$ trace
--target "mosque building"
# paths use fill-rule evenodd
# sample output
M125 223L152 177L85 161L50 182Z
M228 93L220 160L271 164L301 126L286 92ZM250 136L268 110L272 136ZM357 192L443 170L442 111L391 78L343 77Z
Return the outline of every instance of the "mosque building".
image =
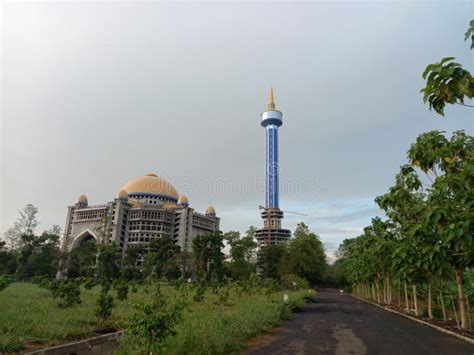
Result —
M165 236L170 236L183 251L192 251L192 240L195 236L205 234L219 230L220 218L216 216L215 207L209 206L204 214L199 213L189 206L189 201L185 195L179 195L176 189L168 182L155 174L151 173L146 175L137 177L131 180L122 187L113 201L98 205L89 205L86 195L80 195L76 204L68 207L66 223L62 246L63 251L68 251L78 246L86 240L94 239L99 243L117 243L124 256L128 247L137 246L143 246L145 253L153 241ZM141 264L142 260L137 260L138 264Z

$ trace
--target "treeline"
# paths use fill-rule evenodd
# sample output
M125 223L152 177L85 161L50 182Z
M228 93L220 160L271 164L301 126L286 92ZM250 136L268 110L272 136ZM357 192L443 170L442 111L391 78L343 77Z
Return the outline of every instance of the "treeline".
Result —
M295 285L313 285L321 281L326 266L324 248L318 236L310 231L303 222L298 225L289 244L271 245L267 247L259 248L254 236L256 228L252 227L242 237L239 232L217 232L195 237L192 241L192 252L181 251L172 239L167 237L159 238L148 246L129 246L124 256L116 244L99 244L93 239L82 242L79 246L67 252L60 250L60 230L57 226L36 236L38 209L32 205L28 205L19 212L19 218L5 236L9 243L0 242L0 276L4 276L3 284L7 284L5 280L34 281L45 279L87 280L91 283L113 282L119 280L138 283L148 281L166 280L172 282L180 280L191 281L207 285L220 284L226 281L249 280L252 276L261 279L272 279L284 287ZM229 255L224 255L225 241L228 245Z
M469 298L466 294L466 286L473 301L474 291L472 271L474 256L474 153L474 139L463 131L454 132L450 138L438 131L431 131L420 135L407 152L408 164L402 166L393 186L383 195L374 200L385 213L386 219L377 217L372 220L372 224L364 229L364 233L356 238L345 240L338 251L345 277L352 286L353 290L358 296L374 300L380 303L391 304L395 298L408 310L412 309L416 315L422 315L420 294L426 306L426 316L431 319L438 313L446 320L446 308L456 304L454 315L462 329L470 328ZM467 276L472 281L466 282Z

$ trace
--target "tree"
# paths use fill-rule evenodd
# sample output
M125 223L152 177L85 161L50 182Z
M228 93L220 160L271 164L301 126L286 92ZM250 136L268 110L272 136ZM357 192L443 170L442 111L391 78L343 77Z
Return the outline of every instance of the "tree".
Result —
M82 243L70 251L66 256L67 261L66 264L66 270L65 275L69 278L85 277L92 278L94 277L97 257L98 247L97 243L95 239L91 239L82 242Z
M199 278L208 282L221 282L223 277L223 267L224 255L221 250L224 248L222 232L218 231L219 232L214 232L203 235L197 236L192 240L194 257L195 257L196 266L196 270Z
M21 240L20 240L22 236L29 236L34 235L36 228L39 223L37 219L38 210L35 206L31 204L27 204L22 210L18 210L19 216L12 227L5 233L5 238L9 245L13 247L17 247Z
M470 107L474 106L468 105L464 102L466 98L471 99L474 97L474 78L469 71L463 69L462 65L453 61L455 57L446 57L436 63L428 65L422 75L423 79L426 80L426 86L421 90L424 102L429 104L430 111L433 108L437 114L444 116L444 109L447 104L456 104ZM471 39L471 49L474 49L474 20L471 20L469 28L465 34L465 40Z
M258 253L257 258L257 267L260 271L260 275L264 278L270 278L280 282L283 272L283 262L287 253L287 245L282 243L278 244L271 244L261 247Z
M298 276L303 278L310 282L313 285L321 281L326 265L326 259L323 245L318 236L309 230L308 226L301 222L297 226L293 235L294 237L288 242L288 253L287 258L291 271Z
M97 265L97 278L102 281L112 280L117 278L120 274L120 270L119 265L120 265L121 255L120 251L118 247L115 243L105 245L101 243L98 248Z
M17 266L16 262L16 258L12 250L6 248L6 242L2 241L0 241L0 275L11 275L15 273Z
M229 264L229 268L233 279L246 279L257 270L253 262L256 256L256 249L258 245L253 236L254 232L251 226L245 237L241 237L239 232L228 232L224 234L224 238L230 246L230 255L232 260Z
M174 258L178 252L179 253L180 249L179 245L176 245L172 237L164 236L154 241L150 244L150 250L145 256L144 266L143 271L146 276L159 277L163 276L164 270L169 271L169 269L174 267Z
M36 276L43 276L51 278L55 276L60 255L59 246L59 235L51 234L44 232L41 236L29 235L26 234L21 236L16 252L17 256L17 264L18 264L16 272L18 278L24 280Z
M474 230L473 217L474 197L472 193L474 185L474 138L463 131L455 131L449 141L440 131L432 131L420 135L417 140L410 148L408 156L414 166L419 167L428 177L430 173L435 178L429 190L428 204L429 208L428 215L439 241L436 245L437 252L446 257L448 262L454 270L455 278L458 289L459 306L461 318L461 326L465 329L468 325L465 297L462 276L467 267L473 266L474 254Z

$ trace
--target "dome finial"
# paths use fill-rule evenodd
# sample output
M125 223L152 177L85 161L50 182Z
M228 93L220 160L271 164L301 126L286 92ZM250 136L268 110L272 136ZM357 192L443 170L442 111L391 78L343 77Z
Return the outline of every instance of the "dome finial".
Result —
M273 89L271 87L270 90L268 100L268 110L275 110L275 105L273 93Z

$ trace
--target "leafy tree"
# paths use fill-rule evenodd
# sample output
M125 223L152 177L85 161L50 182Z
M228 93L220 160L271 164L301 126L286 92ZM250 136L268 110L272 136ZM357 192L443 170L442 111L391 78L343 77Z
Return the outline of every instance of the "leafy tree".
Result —
M257 260L257 266L260 272L261 277L266 278L271 278L280 281L282 274L283 262L286 256L287 252L287 245L282 243L277 244L271 244L261 247L258 253Z
M152 302L143 302L136 305L137 312L132 316L125 333L124 344L133 346L141 350L141 346L145 348L147 353L151 353L154 351L161 353L165 351L164 343L167 338L176 334L176 327L182 319L183 312L187 304L183 292L175 302L171 303L166 299L160 290L159 285L157 283L155 298Z
M308 226L302 222L297 225L294 233L294 237L288 244L288 251L287 258L291 271L298 276L308 280L311 284L315 284L321 281L326 265L326 259L323 245L318 236L309 230Z
M66 276L69 278L85 277L90 278L94 278L95 269L97 258L98 247L95 239L90 239L83 242L75 248L70 251L66 256Z
M75 280L55 280L49 283L49 288L54 298L59 298L58 306L64 308L72 307L81 303L80 294L80 283Z
M253 236L253 232L251 228L245 237L241 237L239 232L228 232L224 234L224 238L230 246L230 255L232 260L229 264L230 272L233 279L246 279L253 273L256 271L254 260L256 256L256 249L258 245Z
M474 230L473 217L474 197L472 193L474 185L474 137L466 135L464 131L455 131L449 141L441 132L433 131L420 135L417 140L411 147L408 153L408 158L427 175L434 175L435 179L429 190L428 204L429 208L428 215L430 223L439 239L436 244L436 252L443 255L454 270L454 274L458 288L459 307L461 316L461 326L466 329L468 324L462 275L467 268L473 265L474 255Z
M16 259L15 255L11 249L7 249L6 246L6 242L2 241L0 241L0 275L11 275L15 273L17 266Z
M54 277L56 273L60 254L59 247L59 235L51 234L44 232L41 236L29 235L26 234L21 236L16 252L17 256L17 262L18 266L16 272L18 278L24 280L36 276L41 276Z
M144 249L142 245L138 246L129 246L127 247L125 256L122 263L122 276L124 279L129 281L134 280L141 280L143 276L141 270L137 265L137 261L144 253Z
M113 297L108 294L110 288L105 285L103 285L97 304L96 310L95 314L98 319L99 324L104 324L105 321L111 316L113 307L115 306L113 301ZM128 286L125 295L125 299L128 292ZM118 292L122 297L124 296Z
M179 276L179 270L176 271L177 268L174 257L180 252L180 248L170 236L164 236L152 242L150 246L150 251L145 256L144 274L148 276L155 275L158 277L164 276L165 270L168 277Z
M98 246L97 267L97 278L103 281L116 279L120 274L120 267L121 253L118 247L115 243L107 244L106 245L102 244Z
M430 111L433 108L437 114L444 116L444 109L447 104L456 104L470 107L474 106L468 105L464 102L466 98L471 99L474 97L474 78L469 71L463 69L462 65L453 61L455 57L446 57L436 63L428 65L422 75L423 79L426 80L426 86L421 90L424 102L429 104ZM465 35L465 40L471 39L471 49L474 49L474 20L471 20L469 28Z
M5 233L5 237L7 241L12 247L16 247L21 241L21 236L30 236L34 235L36 228L39 223L37 219L38 210L35 206L31 204L27 204L22 210L18 210L19 216L12 227Z
M224 247L222 234L220 231L209 233L204 235L196 236L192 241L197 273L199 278L208 282L215 282L219 283L222 281L224 272L223 264L224 258L222 251Z

